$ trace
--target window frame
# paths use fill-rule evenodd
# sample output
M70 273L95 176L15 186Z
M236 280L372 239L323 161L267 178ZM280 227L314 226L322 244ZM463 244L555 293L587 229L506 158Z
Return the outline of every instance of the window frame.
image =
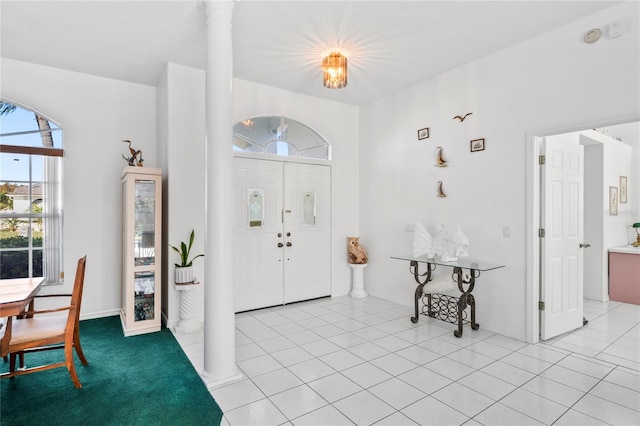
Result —
M63 243L62 232L64 219L62 187L63 183L63 164L64 150L61 148L6 144L2 141L13 136L50 132L62 132L62 128L52 121L32 109L23 107L18 104L1 100L31 113L57 126L47 130L29 130L0 134L0 154L11 154L24 155L28 157L28 179L12 179L8 176L0 176L2 183L29 185L28 196L29 207L27 212L5 211L0 211L0 220L15 218L27 220L27 245L23 247L0 247L0 253L28 251L28 278L34 277L34 254L39 251L42 262L42 274L46 279L46 284L60 284L64 282ZM34 229L38 219L42 219L42 244L34 247ZM34 181L34 157L42 157L43 175ZM42 212L33 212L34 204L37 200L41 200ZM42 189L42 194L34 194L34 185L40 185Z

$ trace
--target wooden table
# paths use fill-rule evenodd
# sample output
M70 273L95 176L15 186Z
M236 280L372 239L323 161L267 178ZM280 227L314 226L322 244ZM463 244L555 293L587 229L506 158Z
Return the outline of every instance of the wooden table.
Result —
M29 304L34 297L39 291L45 280L45 277L36 277L32 278L0 279L0 317L11 317L20 314Z
M7 355L9 343L11 339L12 323L12 318L25 310L39 291L41 286L45 282L45 277L35 277L33 278L0 279L0 318L7 317L4 335L0 343L0 356Z

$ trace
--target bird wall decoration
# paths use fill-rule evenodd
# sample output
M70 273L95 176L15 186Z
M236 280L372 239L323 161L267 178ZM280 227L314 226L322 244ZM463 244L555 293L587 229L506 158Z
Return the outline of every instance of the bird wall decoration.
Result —
M469 113L468 113L463 116L458 115L452 118L455 119L453 120L457 119L461 122L463 122L469 115L474 114L471 112Z

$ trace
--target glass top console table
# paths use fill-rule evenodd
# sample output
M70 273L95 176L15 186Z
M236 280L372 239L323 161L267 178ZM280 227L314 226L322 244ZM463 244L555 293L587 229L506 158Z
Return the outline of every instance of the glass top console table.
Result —
M437 257L430 257L425 256L416 257L410 256L391 256L392 259L405 261L409 261L409 269L417 284L414 300L415 304L415 314L410 320L416 324L420 316L419 307L420 300L426 297L427 301L423 303L422 314L456 324L458 328L454 332L455 337L461 337L463 333L463 325L468 322L473 330L477 330L480 326L475 320L475 300L472 294L476 280L482 272L503 268L504 265L480 261L467 257L458 259L454 261L444 261ZM456 285L461 295L457 298L424 290L425 285L432 280L432 273L437 266L450 267L453 271L451 278ZM470 307L470 320L466 320L466 307ZM424 272L420 273L421 264L424 265Z

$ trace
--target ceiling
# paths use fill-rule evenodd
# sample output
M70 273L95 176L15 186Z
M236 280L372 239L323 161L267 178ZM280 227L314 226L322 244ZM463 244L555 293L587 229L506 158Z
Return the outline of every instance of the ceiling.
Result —
M509 47L618 3L611 1L236 1L233 13L233 76L241 79L353 105L361 105L482 57ZM4 57L95 75L155 86L167 62L205 69L205 12L199 0L166 1L26 1L1 0L0 5L0 54ZM349 60L349 81L347 88L330 90L322 86L320 65L323 51L336 46L347 51ZM576 35L576 43L581 43L581 33Z

